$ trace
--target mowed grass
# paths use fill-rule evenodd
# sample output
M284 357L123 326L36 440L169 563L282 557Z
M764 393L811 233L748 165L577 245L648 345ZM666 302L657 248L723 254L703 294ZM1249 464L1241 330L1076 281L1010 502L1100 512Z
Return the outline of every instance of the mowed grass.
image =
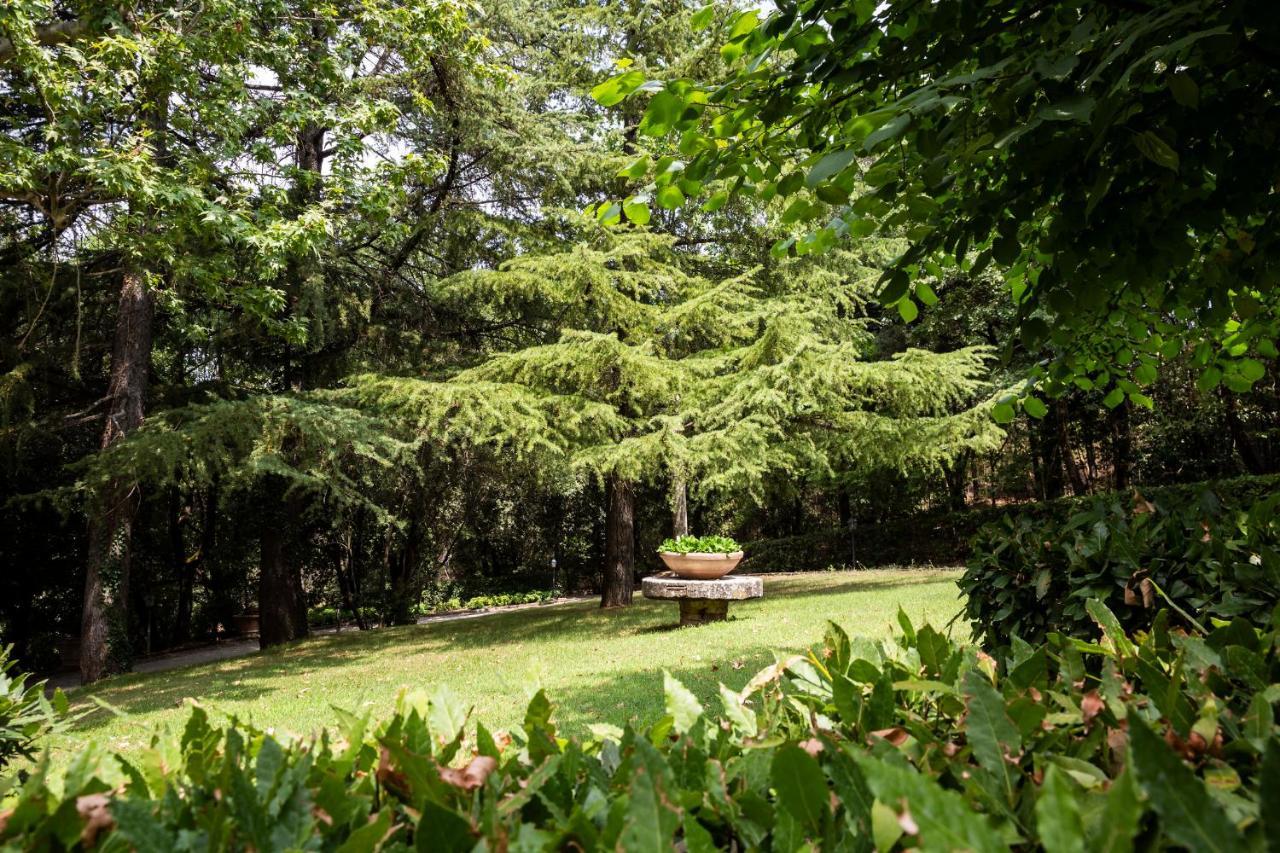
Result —
M92 737L125 752L144 747L154 727L186 719L186 699L284 733L305 734L333 724L332 706L388 714L401 688L428 690L445 683L493 730L519 727L529 697L542 686L556 705L561 731L582 732L589 723L653 722L663 713L662 670L668 669L711 707L718 707L717 684L740 690L755 672L773 662L778 654L798 652L821 640L827 619L842 625L850 634L879 637L891 634L899 606L918 624L927 620L941 629L960 609L955 570L911 569L766 576L764 599L732 604L728 622L686 629L678 629L675 604L647 601L638 595L631 608L603 611L596 602L579 602L496 613L477 618L386 629L325 635L249 657L152 674L122 676L72 694L74 705L93 709L88 697L94 695L129 715L122 718L97 708L54 744L62 761Z

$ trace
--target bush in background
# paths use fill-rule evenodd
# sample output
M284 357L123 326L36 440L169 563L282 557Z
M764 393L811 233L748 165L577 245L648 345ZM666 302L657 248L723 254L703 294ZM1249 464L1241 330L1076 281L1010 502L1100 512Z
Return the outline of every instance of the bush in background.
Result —
M1128 495L1112 494L1061 507L1066 513L1008 516L981 529L972 542L972 554L960 584L967 596L966 613L976 636L986 644L1006 645L1016 636L1037 642L1053 631L1082 637L1092 624L1085 604L1093 598L1106 602L1130 631L1148 628L1158 608L1168 603L1183 626L1242 616L1264 624L1280 597L1280 493L1258 498L1254 489L1232 490L1229 484L1193 490L1182 487Z

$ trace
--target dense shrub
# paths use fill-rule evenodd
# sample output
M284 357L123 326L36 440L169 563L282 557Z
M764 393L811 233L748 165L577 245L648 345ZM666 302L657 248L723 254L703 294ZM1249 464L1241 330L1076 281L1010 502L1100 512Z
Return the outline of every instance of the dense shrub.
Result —
M29 684L27 674L14 672L14 662L11 658L12 646L0 647L0 773L15 759L32 759L36 753L38 741L59 726L68 715L68 702L61 690L54 691L51 698L46 696L44 682Z
M533 697L520 732L496 734L474 725L448 691L400 696L394 715L381 724L340 711L336 732L288 741L235 720L217 724L197 705L180 735L157 734L148 750L127 759L86 748L54 780L46 762L0 806L0 843L27 848L448 850L683 849L861 850L1148 849L1255 849L1280 842L1280 819L1260 804L1280 801L1280 746L1273 706L1280 699L1277 618L1262 632L1239 619L1206 635L1179 635L1161 617L1139 643L1124 634L1105 607L1092 606L1106 633L1098 643L1056 637L1038 648L1018 642L1001 661L902 619L904 633L894 641L852 640L833 625L820 648L761 671L740 694L721 687L719 716L706 711L695 696L667 675L665 717L642 732L597 725L588 739L559 738L545 694Z
M1074 497L1005 506L975 506L961 511L921 513L875 523L863 522L853 531L835 528L795 536L757 540L745 545L746 557L739 571L757 573L820 570L833 566L849 566L855 564L866 566L927 564L934 565L962 565L971 557L973 537L987 526L1000 523L1008 513L1045 523L1055 519L1060 523L1091 506L1099 499L1129 498L1131 492ZM1207 488L1212 490L1231 506L1243 506L1280 491L1280 476L1251 476L1213 482L1143 488L1142 493L1149 500L1159 504L1185 504Z
M1091 624L1084 604L1094 597L1107 603L1129 629L1146 628L1159 607L1168 602L1183 623L1246 615L1264 621L1280 599L1280 493L1242 504L1240 493L1204 488L1197 491L1167 490L1155 495L1104 496L1066 517L1007 516L977 533L968 567L960 583L967 596L966 613L977 636L989 643L1006 644L1015 635L1035 642L1052 630L1077 636Z

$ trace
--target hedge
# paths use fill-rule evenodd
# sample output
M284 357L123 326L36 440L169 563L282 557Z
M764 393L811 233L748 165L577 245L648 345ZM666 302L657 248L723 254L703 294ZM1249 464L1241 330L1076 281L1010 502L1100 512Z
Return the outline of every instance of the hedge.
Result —
M1034 642L1055 631L1076 636L1091 626L1085 603L1098 598L1114 610L1127 630L1146 629L1160 606L1171 605L1177 621L1186 627L1241 615L1264 621L1280 600L1280 493L1258 498L1267 482L1254 479L1244 489L1235 483L1108 495L1058 508L1062 513L1008 515L981 530L972 542L972 555L959 585L966 594L966 613L976 637L988 644L1006 645L1015 635Z
M931 512L881 523L861 523L857 529L857 563L863 566L912 565L962 565L971 557L973 537L988 525L998 523L1007 515L1038 519L1065 519L1093 504L1096 500L1132 496L1133 490L996 507L978 506L955 512ZM745 546L746 556L739 572L755 573L822 570L832 566L851 565L850 531L836 528L790 537L757 540ZM1181 501L1209 487L1238 506L1280 491L1280 476L1253 476L1201 483L1138 488L1144 496L1155 502Z

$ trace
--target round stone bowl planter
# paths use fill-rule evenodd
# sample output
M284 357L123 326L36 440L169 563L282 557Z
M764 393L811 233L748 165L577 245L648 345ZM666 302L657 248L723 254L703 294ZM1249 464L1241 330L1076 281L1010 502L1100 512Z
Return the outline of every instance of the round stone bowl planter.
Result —
M707 580L717 579L733 571L745 555L742 551L727 553L709 553L695 552L684 554L660 551L660 557L668 568L678 576L686 579Z

